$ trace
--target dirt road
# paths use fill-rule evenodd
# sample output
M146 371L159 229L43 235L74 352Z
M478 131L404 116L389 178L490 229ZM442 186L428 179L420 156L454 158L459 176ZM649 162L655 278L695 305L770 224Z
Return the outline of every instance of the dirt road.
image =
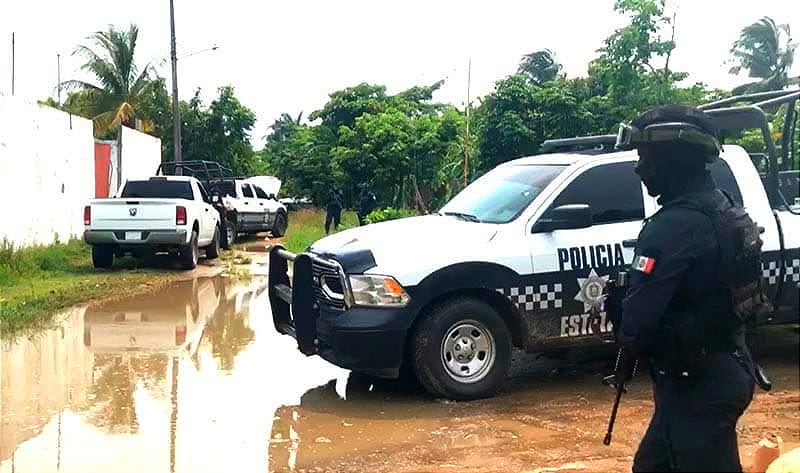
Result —
M60 471L64 472L223 471L374 472L629 471L631 456L652 410L649 382L643 377L637 378L623 404L611 447L601 445L613 392L599 383L607 362L583 358L556 361L518 355L511 380L498 397L466 404L435 400L413 388L389 382L378 382L341 370L316 357L306 358L295 349L294 340L274 333L262 277L256 276L252 281L235 283L219 277L187 281L149 297L123 299L93 309L77 308L64 314L62 327L2 347L0 363L0 473ZM740 424L740 443L745 464L757 440L767 433L781 434L788 446L800 445L800 381L798 373L798 332L786 328L768 333L764 360L776 386L770 394L760 392Z

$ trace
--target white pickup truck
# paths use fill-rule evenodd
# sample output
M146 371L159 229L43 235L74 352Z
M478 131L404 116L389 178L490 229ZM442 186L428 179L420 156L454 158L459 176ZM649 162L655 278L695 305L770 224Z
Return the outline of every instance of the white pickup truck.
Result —
M542 354L613 342L612 325L606 313L590 314L608 279L632 262L634 252L625 241L636 239L644 221L659 209L657 201L648 195L634 171L638 153L596 149L594 145L614 145L616 135L563 140L564 149L589 144L582 152L571 149L508 161L473 182L436 214L382 223L339 232L314 243L307 252L295 255L276 245L270 252L269 283L271 310L277 331L297 338L299 350L308 355L317 354L336 365L376 376L393 378L407 367L433 395L457 399L471 399L491 395L507 376L513 348ZM768 320L772 323L798 323L798 283L800 279L800 205L796 205L797 183L784 173L788 186L779 185L775 148L762 107L773 110L777 99L794 107L800 92L784 96L760 95L733 98L706 106L722 131L761 128L769 150L770 171L764 185L748 153L740 146L728 146L709 170L717 185L731 194L763 229L763 286L775 309ZM750 107L725 108L730 102L763 100ZM782 146L783 162L787 162L788 146Z
M84 240L92 246L92 259L95 268L111 268L114 257L130 253L139 256L161 252L168 252L177 257L182 269L192 269L197 266L200 249L204 249L207 259L218 258L220 245L220 221L218 212L211 204L210 198L200 182L192 177L170 176L158 176L145 180L129 180L116 198L92 200L84 209Z
M211 194L219 193L227 213L225 229L228 241L234 242L238 234L253 234L264 231L270 231L273 237L283 237L288 225L288 216L286 206L279 202L276 197L281 185L281 180L271 176L256 176L245 179L225 178L215 179L210 182Z

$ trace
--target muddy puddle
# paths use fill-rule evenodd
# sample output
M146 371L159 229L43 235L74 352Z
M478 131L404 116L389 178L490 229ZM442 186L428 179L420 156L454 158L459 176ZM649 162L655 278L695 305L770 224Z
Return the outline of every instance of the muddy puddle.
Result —
M126 299L94 308L76 308L65 313L60 328L4 345L0 354L0 473L35 472L253 472L276 471L319 472L426 471L629 471L632 454L652 410L649 383L639 376L624 401L611 447L601 445L613 392L598 382L608 362L598 354L554 360L517 355L512 379L496 398L467 403L434 400L408 384L374 380L347 372L317 358L300 355L292 339L274 332L262 276L245 283L221 278L187 281L145 298ZM763 358L776 386L771 393L760 393L740 424L742 455L746 464L757 440L767 433L779 433L789 445L800 445L800 402L796 330L783 328L768 335Z

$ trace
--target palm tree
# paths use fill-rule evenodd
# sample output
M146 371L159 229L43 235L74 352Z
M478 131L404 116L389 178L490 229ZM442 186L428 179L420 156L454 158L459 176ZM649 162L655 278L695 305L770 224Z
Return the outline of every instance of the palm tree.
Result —
M528 74L535 84L542 84L549 81L555 80L562 68L562 65L558 63L553 52L548 49L541 49L523 56L519 65L518 72Z
M296 118L292 117L289 113L282 113L280 117L275 121L271 127L272 132L267 135L267 138L274 141L283 141L290 137L293 130L301 124L303 112L300 112Z
M742 29L739 38L734 42L731 52L735 64L730 70L730 74L738 74L744 69L748 71L749 77L756 78L761 80L737 87L733 91L734 95L745 92L757 92L782 89L789 85L800 83L800 77L789 77L789 72L793 63L797 43L792 42L789 24L776 24L774 20L769 17L765 17Z
M61 87L79 89L87 98L83 114L93 119L95 136L100 137L112 131L116 131L117 147L117 187L122 185L122 125L133 126L139 106L143 99L152 92L157 83L153 77L153 70L149 63L140 69L133 60L139 32L138 26L132 24L126 32L111 25L107 31L98 31L87 38L91 46L80 45L72 54L84 57L86 61L81 69L90 72L96 76L98 84L77 80L65 81Z

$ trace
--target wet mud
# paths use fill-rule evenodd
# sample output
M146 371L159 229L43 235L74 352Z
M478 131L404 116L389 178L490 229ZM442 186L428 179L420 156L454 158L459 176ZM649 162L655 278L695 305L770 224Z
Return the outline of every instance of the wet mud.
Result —
M511 379L496 398L464 403L433 399L412 384L374 379L347 372L316 357L305 357L297 351L294 340L273 331L263 277L257 275L248 282L211 278L184 281L148 297L120 299L102 306L67 311L59 328L1 346L0 362L0 473L63 471L67 472L218 471L374 472L629 471L633 453L652 411L651 390L646 376L638 375L623 402L611 447L601 445L614 392L599 382L609 368L608 352L584 353L551 360L517 353ZM800 376L798 372L798 331L788 326L764 333L760 355L776 387L769 393L759 392L739 425L742 462L748 465L758 440L769 434L780 434L787 447L800 446Z

